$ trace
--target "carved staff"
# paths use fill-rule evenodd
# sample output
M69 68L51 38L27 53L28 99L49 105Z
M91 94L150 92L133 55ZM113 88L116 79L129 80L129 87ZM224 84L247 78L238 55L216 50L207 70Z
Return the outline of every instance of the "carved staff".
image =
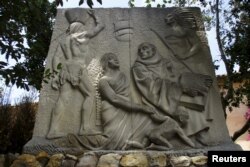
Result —
M192 73L194 73L192 69L183 61L178 57L172 49L167 43L154 29L150 28L151 31L155 33L157 37L161 40L166 47L170 50L174 57L175 58L183 65Z

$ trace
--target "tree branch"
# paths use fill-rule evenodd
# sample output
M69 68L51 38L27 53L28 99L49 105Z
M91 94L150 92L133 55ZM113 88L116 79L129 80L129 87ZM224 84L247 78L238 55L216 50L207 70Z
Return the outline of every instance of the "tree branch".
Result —
M215 8L216 14L216 37L220 53L222 59L225 65L226 70L227 74L228 82L228 89L227 93L225 97L223 97L224 104L229 101L229 99L233 97L233 85L232 76L233 74L231 68L230 69L230 64L227 58L226 57L222 43L220 31L221 27L220 22L220 13L219 4L219 0L216 0ZM223 105L223 108L224 112L225 112L227 105Z

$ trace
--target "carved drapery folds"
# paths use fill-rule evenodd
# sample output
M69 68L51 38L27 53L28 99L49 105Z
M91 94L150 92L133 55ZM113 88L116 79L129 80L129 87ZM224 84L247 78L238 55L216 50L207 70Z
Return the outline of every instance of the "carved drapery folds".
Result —
M179 8L161 9L138 9L100 9L88 11L84 9L71 9L61 12L61 18L65 16L68 23L62 31L65 35L59 36L55 52L51 56L49 67L55 70L59 63L63 67L46 88L55 92L54 101L50 107L50 116L48 125L43 132L37 124L34 135L42 136L59 147L63 145L90 150L120 150L141 149L164 150L179 148L196 148L211 144L210 136L213 136L214 124L221 124L213 115L215 108L212 104L217 104L220 111L219 97L216 89L213 70L210 66L211 62L208 51L203 43L204 39L197 32L203 31L198 15L199 11L197 8L183 9Z

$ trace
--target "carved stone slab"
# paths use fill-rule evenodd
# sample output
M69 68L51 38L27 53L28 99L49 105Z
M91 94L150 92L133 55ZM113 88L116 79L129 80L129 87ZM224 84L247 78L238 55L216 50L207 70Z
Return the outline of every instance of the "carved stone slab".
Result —
M211 57L206 38L199 8L168 8L164 9L148 8L119 8L90 10L77 8L75 9L59 9L48 55L46 67L51 74L48 83L43 83L33 138L24 148L24 152L35 152L41 150L45 150L49 152L80 152L84 150L129 150L138 149L161 150L190 149L200 148L231 142L226 126Z

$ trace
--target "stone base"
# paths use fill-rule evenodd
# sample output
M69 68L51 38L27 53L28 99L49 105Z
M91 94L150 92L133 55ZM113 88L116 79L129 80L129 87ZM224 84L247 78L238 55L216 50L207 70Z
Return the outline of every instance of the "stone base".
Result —
M133 150L125 151L107 150L91 151L83 150L79 148L62 147L58 147L50 141L43 138L36 137L26 144L23 150L24 155L21 155L14 164L23 163L30 160L26 160L27 154L32 154L34 163L37 163L34 161L40 161L41 157L40 155L47 154L45 158L47 159L46 164L52 163L56 160L58 164L62 167L66 166L70 164L77 167L103 167L101 166L126 167L130 166L139 167L149 167L154 166L165 167L180 166L185 167L200 166L207 167L207 151L228 151L235 150L239 151L243 149L238 145L232 142L223 143L218 145L194 149L170 150L163 151L143 150Z
M232 142L228 143L224 143L216 146L206 147L197 149L175 150L162 151L142 150L116 151L109 150L91 151L84 151L79 149L71 148L57 148L47 141L42 139L36 138L36 140L30 141L24 148L24 154L20 155L13 163L11 167L15 167L21 164L27 164L31 162L36 166L38 164L39 167L45 167L51 164L56 164L61 167L98 167L110 166L115 167L150 167L154 166L163 167L172 167L176 166L187 167L192 167L196 166L205 167L207 166L207 152L210 151L223 150L221 151L230 150L242 150L240 146ZM31 145L35 142L41 141L41 144L37 145Z
M80 148L74 147L67 147L69 146L61 147L63 146L58 147L55 143L43 138L39 137L34 137L24 146L23 151L23 153L32 154L37 154L42 151L44 151L51 155L59 153L75 155L80 155L84 153L89 152L88 150L84 150ZM224 142L226 143L221 143L213 146L209 146L200 148L184 149L172 149L164 151L160 151L161 152L163 152L168 155L186 155L190 156L200 154L205 154L209 151L226 150L242 150L242 148L238 145L232 142ZM117 153L121 154L125 153L135 152L134 150L132 151L112 151L108 150L108 151L103 150L99 150L97 151L91 151L96 154L101 155L111 153ZM155 152L151 150L150 150L139 150L139 152ZM159 152L159 151L155 151L157 152Z

